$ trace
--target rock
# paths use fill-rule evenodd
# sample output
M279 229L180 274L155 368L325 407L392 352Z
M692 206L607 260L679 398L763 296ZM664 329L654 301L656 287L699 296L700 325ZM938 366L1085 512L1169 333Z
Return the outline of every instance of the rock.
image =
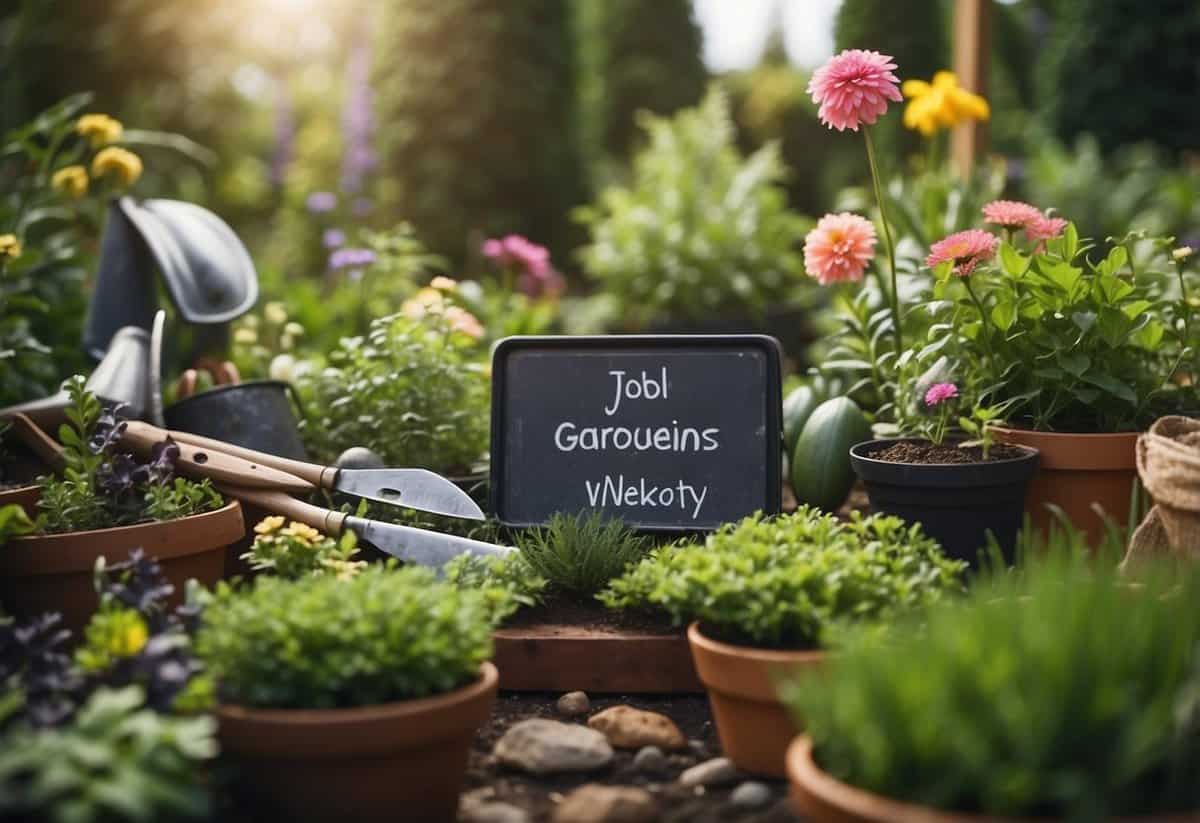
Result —
M740 777L737 769L729 759L724 757L719 757L698 764L684 771L680 776L678 782L685 787L726 785L734 782Z
M603 733L614 747L635 749L647 746L656 746L667 751L675 751L687 748L687 739L672 720L664 715L638 709L625 705L618 705L605 710L589 718L588 726Z
M602 733L579 725L569 724L542 718L535 718L522 721L510 727L496 744L493 753L501 763L536 775L589 771L609 765L613 758L613 750Z
M639 788L588 784L570 793L557 808L553 817L554 823L652 823L658 819L657 805L651 793Z
M662 749L656 746L645 746L637 752L633 759L632 764L636 771L649 774L660 774L666 771L668 766L668 760Z
M493 802L469 804L465 802L460 805L458 821L462 823L531 823L532 819L526 811L516 806L502 802Z
M384 468L386 465L382 458L375 452L365 447L357 446L346 449L340 454L334 464L337 468L358 469L369 469Z
M755 781L747 781L736 787L730 795L730 801L734 806L745 809L754 809L764 806L772 800L772 792L770 787L763 783Z
M556 708L559 714L570 717L585 715L591 710L590 701L586 693L582 691L574 691L563 694L557 701Z

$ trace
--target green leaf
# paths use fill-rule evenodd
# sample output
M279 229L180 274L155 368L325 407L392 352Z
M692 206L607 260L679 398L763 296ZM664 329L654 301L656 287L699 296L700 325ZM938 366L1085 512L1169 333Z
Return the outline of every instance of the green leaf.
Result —
M1044 276L1066 294L1071 295L1082 277L1082 269L1065 262L1042 259L1039 263L1039 269Z
M1008 331L1015 322L1017 314L1016 305L1014 301L1007 295L1003 295L992 309L991 314L991 318L996 327L1002 331Z
M1092 312L1076 312L1071 315L1072 321L1080 330L1086 333L1093 327L1097 319L1096 313Z
M1136 345L1149 351L1157 351L1163 338L1165 330L1163 325L1152 319L1130 335L1130 340Z
M1118 347L1124 342L1132 327L1132 321L1121 311L1108 306L1102 306L1098 318L1097 328L1102 338L1109 346L1114 348Z
M1002 269L1008 275L1015 278L1022 276L1027 271L1029 264L1029 258L1023 255L1008 243L1004 242L1000 247L999 255Z
M1065 371L1077 377L1082 376L1089 366L1091 362L1090 358L1087 354L1080 352L1068 352L1058 351L1056 359L1059 365Z
M1133 406L1137 406L1137 396L1131 387L1111 375L1104 372L1089 372L1082 376L1083 381L1100 388L1110 395L1118 398Z

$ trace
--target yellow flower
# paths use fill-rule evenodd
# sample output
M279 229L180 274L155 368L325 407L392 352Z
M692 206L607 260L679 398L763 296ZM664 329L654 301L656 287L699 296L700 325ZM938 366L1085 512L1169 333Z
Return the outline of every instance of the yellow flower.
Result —
M259 522L254 528L255 533L261 535L267 535L279 530L284 525L285 519L283 516L268 516Z
M22 253L22 246L20 242L14 234L9 233L7 234L0 234L0 259L9 258L18 258Z
M81 165L70 165L56 171L52 176L51 183L54 190L66 194L75 199L79 199L86 195L89 184L89 180L86 168Z
M445 303L442 293L433 287L425 287L417 292L413 297L405 301L401 307L401 313L408 318L418 320L431 313L439 313L444 309Z
M276 301L266 303L263 313L266 321L273 325L284 325L288 319L286 308L282 302Z
M450 278L443 276L435 276L430 282L430 287L440 291L454 292L457 288L457 282Z
M321 533L316 529L306 524L292 521L283 531L283 534L302 541L310 543L316 542L322 538Z
M1195 250L1188 246L1182 246L1172 251L1172 257L1175 261L1180 262L1184 261L1191 257Z
M100 178L111 174L119 187L126 188L134 184L141 177L143 166L141 159L134 153L122 148L111 146L97 153L92 162L92 173L94 177Z
M906 127L920 131L925 137L930 137L940 129L952 127L964 122L990 119L990 108L985 98L960 87L956 75L949 71L938 71L931 82L911 79L904 81L901 87L902 92L910 101L904 111L903 119Z
M119 657L130 657L140 652L148 640L148 630L144 621L138 615L125 622L119 633L113 636L109 650L112 655Z
M241 345L253 345L258 342L258 337L256 332L250 328L239 328L234 333L234 343Z
M80 117L76 123L76 129L77 133L89 139L93 148L98 148L114 142L119 139L123 132L123 126L119 121L105 114L88 114Z

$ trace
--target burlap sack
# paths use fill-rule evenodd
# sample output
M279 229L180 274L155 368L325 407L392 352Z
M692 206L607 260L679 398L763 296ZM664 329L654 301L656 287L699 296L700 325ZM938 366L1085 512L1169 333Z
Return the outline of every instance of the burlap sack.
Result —
M1200 560L1200 420L1179 416L1169 416L1158 419L1139 439L1137 446L1137 467L1142 482L1156 504L1131 540L1127 561L1153 554L1163 554L1167 550L1177 557Z

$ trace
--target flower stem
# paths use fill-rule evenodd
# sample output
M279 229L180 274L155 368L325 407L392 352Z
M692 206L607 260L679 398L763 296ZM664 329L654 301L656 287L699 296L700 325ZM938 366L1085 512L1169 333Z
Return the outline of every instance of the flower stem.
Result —
M894 246L891 235L874 148L869 128L864 127L863 131L875 195L880 214L889 262L890 284L891 282L890 299L897 358L903 350L896 268Z
M981 317L981 333L983 337L985 350L989 368L995 369L995 360L991 343L991 325L984 306L971 285L970 274L962 278L964 284Z

